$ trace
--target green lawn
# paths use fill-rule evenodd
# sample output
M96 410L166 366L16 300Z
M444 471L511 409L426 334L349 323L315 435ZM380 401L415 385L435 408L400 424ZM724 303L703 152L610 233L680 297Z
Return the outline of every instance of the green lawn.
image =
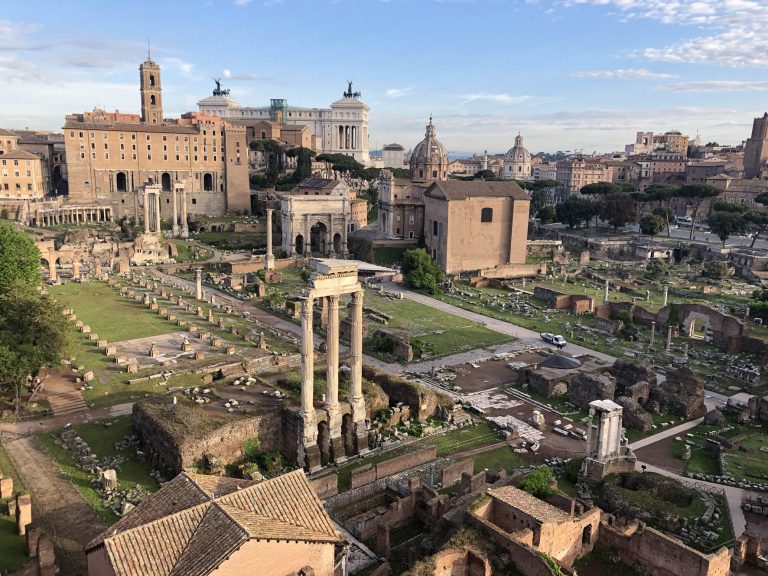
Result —
M402 262L406 248L390 246L379 246L373 248L375 263L382 266L390 266L394 264Z
M724 458L725 474L734 478L758 482L765 482L768 478L768 454L760 449L768 446L768 434L764 432L750 434L745 438L734 442L735 446L740 446L744 449L736 448L725 453Z
M202 262L209 260L213 256L212 252L184 240L174 240L179 255L175 258L177 262L187 262L191 261Z
M49 286L49 292L67 307L72 308L80 321L91 327L91 331L110 342L115 342L169 333L177 330L175 324L167 321L155 314L150 314L145 306L140 303L126 298L103 282L93 281L84 283L69 283L59 286Z
M64 475L72 482L98 514L109 524L113 523L119 518L103 505L101 497L91 484L89 475L75 466L72 453L56 445L51 435L43 435L39 440L43 448L58 465ZM109 429L98 423L81 424L74 426L75 432L87 443L94 453L100 457L121 454L128 456L133 454L133 450L120 451L116 450L114 444L125 436L131 434L131 416L124 416L108 420L114 423ZM147 491L154 492L159 488L156 481L149 474L153 467L148 463L141 463L129 458L117 473L119 490L127 490L139 484Z
M17 569L27 561L25 538L17 534L15 518L9 517L6 513L8 499L0 499L0 573ZM20 492L23 488L2 445L0 445L0 471L3 475L14 477L14 492Z
M224 250L233 250L262 248L266 246L266 233L245 233L223 232L205 232L195 235L195 239L202 243L211 245Z
M487 469L494 472L503 469L510 473L520 466L521 462L519 456L514 452L512 448L506 446L474 455L474 473L478 473L485 469Z
M479 420L475 426L458 429L439 435L430 438L429 441L437 445L438 451L438 456L442 456L473 449L483 446L500 442L502 438L483 420Z

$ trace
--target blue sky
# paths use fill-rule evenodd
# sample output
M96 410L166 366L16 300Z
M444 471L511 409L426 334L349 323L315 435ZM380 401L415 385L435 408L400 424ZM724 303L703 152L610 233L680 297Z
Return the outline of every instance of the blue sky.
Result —
M242 105L264 105L271 98L286 98L293 105L325 107L340 96L350 78L370 108L370 148L397 141L409 149L421 139L429 113L433 114L439 137L452 152L500 152L509 148L520 130L530 151L582 150L586 152L622 150L638 130L680 130L692 137L699 128L703 139L737 144L749 136L752 119L768 109L768 0L329 0L189 0L144 2L0 0L0 127L60 129L64 114L99 107L137 112L139 108L137 65L145 59L147 37L151 38L152 57L162 66L166 116L196 109L196 101L210 94L215 75Z

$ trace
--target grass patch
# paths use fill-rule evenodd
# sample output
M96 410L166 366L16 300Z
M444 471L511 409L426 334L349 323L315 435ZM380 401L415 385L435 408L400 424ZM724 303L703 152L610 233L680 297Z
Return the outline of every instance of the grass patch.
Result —
M195 235L195 239L202 243L211 245L224 250L235 250L264 248L266 245L266 233L246 233L224 232L204 232Z
M79 319L95 333L109 342L128 340L165 334L178 330L174 323L166 321L156 314L150 314L145 306L135 301L127 299L103 282L93 281L84 283L69 283L48 288L50 293L67 307L73 309Z
M0 546L0 573L17 569L27 561L25 538L17 534L15 518L8 516L5 512L9 499L0 499ZM9 458L2 445L0 445L0 471L6 476L11 476L14 481L14 488L15 492L23 491L23 486Z
M430 438L430 441L436 445L438 456L443 456L492 444L498 443L501 439L498 435L489 425L485 420L477 422L475 426L453 430L446 433Z
M174 243L177 249L178 254L176 258L177 262L187 262L192 261L201 262L209 260L213 256L212 252L189 242L182 240L175 240Z
M486 469L494 472L503 469L510 473L521 466L521 461L518 455L509 447L505 446L496 449L474 455L474 473L476 474Z
M108 428L98 423L79 424L74 426L76 432L99 458L117 455L121 455L128 458L117 472L119 490L128 490L139 484L147 491L154 492L159 488L156 481L150 476L151 466L147 463L140 463L133 459L133 449L119 451L114 447L115 442L132 433L131 420L130 415L108 420L114 424ZM114 523L118 518L114 513L103 505L101 497L91 484L90 475L76 467L72 452L55 444L51 435L44 435L38 439L43 448L57 464L63 473L81 493L92 508L109 524Z
M765 482L768 477L768 453L762 452L761 448L768 446L768 434L763 431L751 434L740 440L733 443L738 446L724 454L724 474L739 479L744 479L757 482Z

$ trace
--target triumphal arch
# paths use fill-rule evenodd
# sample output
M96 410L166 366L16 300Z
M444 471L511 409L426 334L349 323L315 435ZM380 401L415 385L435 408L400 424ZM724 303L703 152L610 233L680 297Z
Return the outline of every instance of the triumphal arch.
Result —
M357 278L357 265L342 261L324 260L312 260L314 271L302 296L301 313L302 335L301 362L301 430L299 435L298 462L312 471L319 469L324 461L338 464L346 460L349 454L361 454L368 451L368 436L365 405L362 386L363 289ZM314 362L313 307L316 299L326 299L328 315L326 345L326 393L321 407L314 407ZM350 314L350 381L349 392L345 402L339 401L339 297L351 295Z

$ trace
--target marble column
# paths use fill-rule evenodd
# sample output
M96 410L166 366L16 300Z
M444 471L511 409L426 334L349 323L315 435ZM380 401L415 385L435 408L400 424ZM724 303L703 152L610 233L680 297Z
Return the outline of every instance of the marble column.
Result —
M604 302L608 302L609 300L609 286L610 288L609 280L605 279L604 298Z
M179 190L174 186L171 192L172 200L172 235L175 237L179 235L178 216L178 198Z
M162 235L161 226L161 213L160 194L159 189L155 196L155 218L154 222L156 227L155 232L158 235Z
M182 212L180 216L181 222L181 236L186 239L189 235L187 219L187 190L185 185L182 191L182 197L181 210Z
M300 466L308 468L311 473L321 468L321 456L317 441L318 434L317 417L314 406L313 390L314 384L314 353L313 330L313 298L311 294L302 302L301 313L302 337L301 342L301 406L300 413L302 430L299 436L298 455L298 462Z
M54 252L51 249L48 254L49 272L49 278L51 282L56 282L58 278L57 276L56 259Z
M328 295L328 318L326 344L326 355L327 365L326 378L327 382L325 407L328 417L330 444L330 457L335 464L346 460L343 440L341 436L341 415L339 406L338 389L339 359L339 295Z
M81 275L80 266L80 262L76 260L73 260L72 268L73 272L73 279L80 279Z
M273 253L272 236L272 227L273 209L269 208L266 210L267 238L267 244L265 260L265 266L266 270L274 270L275 264Z
M669 287L667 286L664 287L663 298L663 303L662 307L667 306L668 298L668 293Z
M149 195L145 190L144 195L144 233L149 234L151 230L150 228L149 215Z
M668 327L667 333L666 348L666 352L670 352L671 349L672 337L673 328L671 324Z
M650 344L650 345L651 350L654 346L655 340L655 333L656 323L655 321L651 323Z
M350 394L348 400L352 409L352 419L354 427L355 449L358 454L368 453L368 435L364 399L362 387L363 341L363 307L364 291L360 290L352 293L351 313L350 318L351 322L350 349L351 354L350 365L351 373Z
M202 268L194 268L195 272L195 296L198 301L203 299L204 293L203 295L202 280Z

